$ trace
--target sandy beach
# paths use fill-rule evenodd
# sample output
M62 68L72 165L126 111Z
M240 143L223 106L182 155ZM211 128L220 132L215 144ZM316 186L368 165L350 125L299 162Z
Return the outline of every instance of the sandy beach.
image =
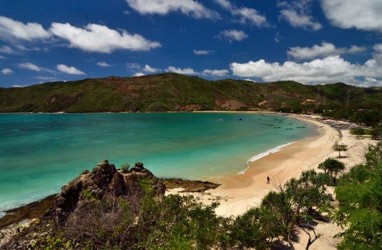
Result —
M303 171L317 168L320 163L329 157L337 158L338 154L332 148L335 142L348 145L348 152L341 152L344 157L339 160L346 164L346 171L353 166L364 162L364 155L370 144L377 143L367 138L358 138L350 134L349 129L334 128L331 124L338 124L343 122L324 120L319 116L299 115L290 115L291 117L313 123L317 126L318 135L295 142L283 148L279 151L268 155L253 162L249 162L249 166L245 173L210 180L210 181L223 184L218 188L210 191L200 196L202 202L208 203L212 200L219 200L220 205L216 210L217 214L225 217L241 215L250 208L258 206L265 195L269 192L273 190L275 191L287 181L293 177L298 178ZM316 232L323 235L309 249L334 249L339 240L332 237L342 230L332 223L323 223L317 225ZM300 242L295 245L296 249L305 249L307 237L302 233L300 235ZM267 175L270 179L270 184L267 183Z

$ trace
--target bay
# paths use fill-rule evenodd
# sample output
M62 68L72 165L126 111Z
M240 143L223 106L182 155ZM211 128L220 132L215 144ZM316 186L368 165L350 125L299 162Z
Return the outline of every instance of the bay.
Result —
M91 170L99 161L107 159L117 167L126 162L131 164L140 161L158 177L176 177L192 179L207 179L223 175L238 174L247 167L248 160L269 150L314 134L316 130L312 125L285 116L273 114L215 113L167 113L113 114L102 113L98 114L0 114L0 214L4 211L60 191L60 187L79 174L85 169Z

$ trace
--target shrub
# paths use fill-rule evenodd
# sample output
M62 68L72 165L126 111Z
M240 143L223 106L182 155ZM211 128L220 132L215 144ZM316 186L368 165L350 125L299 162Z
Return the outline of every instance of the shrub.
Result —
M366 135L368 131L366 129L359 127L354 127L356 128L351 128L350 131L351 134L354 135L360 135L358 136Z
M123 163L120 168L123 173L128 173L130 168L130 164L128 163Z

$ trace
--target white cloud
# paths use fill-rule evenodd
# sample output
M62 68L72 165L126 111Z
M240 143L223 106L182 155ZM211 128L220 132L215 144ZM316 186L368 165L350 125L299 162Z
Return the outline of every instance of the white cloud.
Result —
M208 55L214 52L212 51L214 50L193 50L193 53L197 55Z
M144 72L151 74L158 72L159 70L148 65L145 65L145 67L143 69Z
M345 50L347 51L346 53L352 54L357 53L361 53L366 51L366 48L365 47L355 46L357 45L353 45L349 48Z
M233 6L230 1L226 0L215 0L215 2L219 4L224 8L228 10L234 9L233 8Z
M38 72L42 70L43 69L38 66L34 64L30 63L22 63L18 65L20 66L19 67L23 69L34 71L37 71Z
M37 39L45 39L51 37L50 33L43 28L41 24L35 23L29 23L25 24L19 21L14 20L0 15L0 39L9 40L24 40L29 41Z
M239 21L242 23L248 23L259 27L268 25L267 24L267 21L265 17L265 16L259 14L257 10L250 8L240 8L233 11L233 14L239 17Z
M178 68L171 66L169 66L167 70L167 71L176 73L180 74L191 75L195 75L198 73L196 72L191 68Z
M226 0L215 0L215 2L228 11L234 16L237 17L239 22L244 23L252 24L252 25L260 27L269 25L268 24L268 23L265 16L259 14L257 10L252 8L243 7L239 8L233 5L230 1Z
M322 25L318 22L314 20L313 16L310 15L310 10L311 0L297 0L290 2L281 2L277 5L281 8L280 14L280 18L288 22L291 26L311 30L318 30L322 28Z
M5 68L1 70L1 73L5 75L10 75L14 73L13 70L12 70L9 68Z
M41 76L37 76L33 78L40 80L41 84L43 82L49 82L58 81L60 80L54 77Z
M262 59L257 61L250 61L246 63L236 63L236 62L229 64L234 75L242 77L253 77L262 79L264 81L291 80L309 84L316 83L338 82L339 81L357 85L361 85L366 86L372 82L382 85L382 62L377 61L374 57L366 62L365 65L353 64L345 60L339 56L329 56L325 58L313 60L308 62L298 63L291 61L287 61L281 64L277 62L273 63L268 63Z
M110 53L116 50L122 49L136 51L147 51L161 46L160 43L150 41L138 34L131 34L123 30L121 32L111 29L106 26L95 24L89 24L84 28L74 27L68 23L64 24L60 23L52 23L51 32L55 35L70 42L70 47L81 49L89 52Z
M165 15L171 12L179 11L183 14L191 16L195 18L208 18L215 19L219 17L217 13L207 9L203 5L196 1L192 0L126 0L129 6L136 11L143 15L148 14L154 14Z
M133 70L140 70L141 68L141 66L137 63L127 63L126 65L128 69Z
M382 0L357 0L356 2L352 1L336 0L321 0L322 8L326 17L330 20L333 25L343 28L356 28L362 30L377 31L382 32Z
M0 53L9 54L16 54L16 52L10 47L5 45L5 46L0 47Z
M97 62L97 65L101 67L111 67L111 65L105 62Z
M58 66L57 64L57 70L59 70L61 72L73 75L84 75L85 73L79 70L72 66L68 66L63 64L59 64Z
M315 45L311 47L291 47L287 52L288 55L296 59L303 60L308 59L312 59L316 58L325 57L332 55L351 54L365 52L366 48L353 45L349 48L337 48L334 44L326 42L322 42L321 45Z
M141 72L138 72L134 74L133 77L138 77L145 76L145 74Z
M211 70L207 69L203 71L202 74L208 76L220 77L224 77L228 75L229 73L229 71L225 69L219 70Z
M225 31L220 32L218 36L221 39L225 39L231 42L234 41L241 41L247 38L248 38L248 36L245 32L237 30L223 30Z

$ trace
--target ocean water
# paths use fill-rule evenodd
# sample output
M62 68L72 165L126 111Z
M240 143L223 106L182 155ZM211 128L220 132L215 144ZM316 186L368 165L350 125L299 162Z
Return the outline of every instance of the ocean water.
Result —
M139 160L158 177L177 177L193 179L203 179L230 174L237 174L246 169L248 160L254 160L278 149L287 144L315 133L316 129L312 125L280 115L201 113L146 113L144 114L0 114L0 216L3 211L44 197L59 191L61 186L78 175L85 169L91 170L99 161L107 159L118 167L123 163L135 164Z

